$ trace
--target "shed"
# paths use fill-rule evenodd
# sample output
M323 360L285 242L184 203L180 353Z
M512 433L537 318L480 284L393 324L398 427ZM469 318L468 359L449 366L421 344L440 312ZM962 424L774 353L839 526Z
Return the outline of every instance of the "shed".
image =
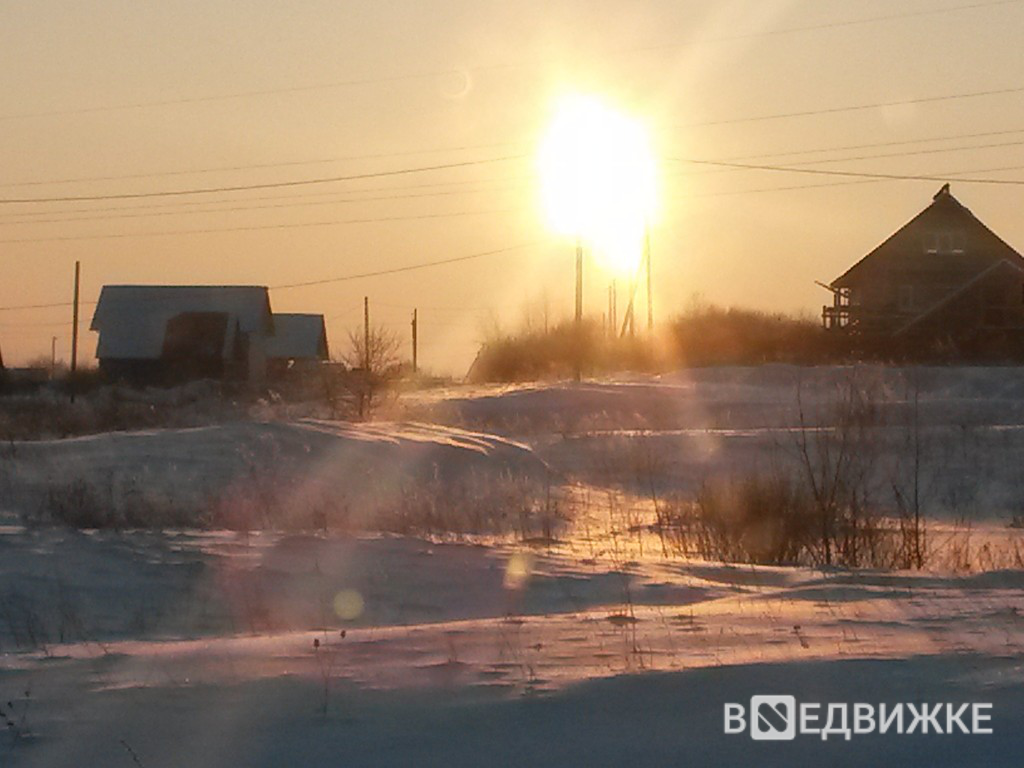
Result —
M292 368L308 366L328 359L329 355L324 316L321 314L273 313L274 334L268 339L267 346L268 367L271 373L279 374Z

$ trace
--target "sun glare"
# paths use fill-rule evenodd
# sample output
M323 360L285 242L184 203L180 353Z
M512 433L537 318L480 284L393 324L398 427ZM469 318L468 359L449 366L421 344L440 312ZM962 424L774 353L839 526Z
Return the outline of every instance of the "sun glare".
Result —
M644 231L655 204L656 168L647 132L641 123L589 96L575 95L565 98L560 104L539 152L542 200L551 225L559 233L581 239L606 268L614 273L629 274L634 273L642 253Z

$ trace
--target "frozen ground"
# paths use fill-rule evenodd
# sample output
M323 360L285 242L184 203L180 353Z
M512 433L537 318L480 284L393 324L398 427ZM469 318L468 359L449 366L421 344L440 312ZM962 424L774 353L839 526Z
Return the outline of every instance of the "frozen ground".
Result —
M902 371L770 368L697 371L668 377L535 387L439 391L419 396L408 406L416 422L353 427L320 422L245 424L5 445L0 505L9 517L0 537L0 766L427 765L920 765L1020 766L1024 747L1024 573L983 554L998 547L1019 553L1021 531L1005 524L1016 511L1024 405L1024 379L1016 369L937 370L916 384ZM851 374L866 379L872 392L872 429L889 457L905 449L908 414L916 414L935 472L934 510L950 487L974 493L956 509L958 522L932 526L932 542L956 540L974 550L974 573L852 571L734 566L664 556L650 530L632 529L595 501L554 540L526 546L506 537L442 541L399 536L176 530L83 532L16 522L54 483L108 476L109 502L130 500L138 490L201 504L227 487L268 495L279 485L344 496L361 508L385 489L522 475L540 481L580 481L573 493L600 499L611 489L642 489L654 475L659 488L685 492L707 476L756 466L768 453L791 451L793 434L829 427L829 409ZM807 702L992 702L992 735L875 735L766 744L722 733L723 705L767 693L790 693ZM959 525L970 507L969 535Z

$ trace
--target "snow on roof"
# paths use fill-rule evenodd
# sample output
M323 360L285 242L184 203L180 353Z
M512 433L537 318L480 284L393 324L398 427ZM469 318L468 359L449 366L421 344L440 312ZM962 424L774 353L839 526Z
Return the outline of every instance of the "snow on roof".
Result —
M267 341L267 357L272 358L295 359L327 359L328 355L324 317L320 314L273 313L274 333Z
M242 332L273 333L273 323L267 287L258 286L195 286L109 285L103 288L89 329L100 332L97 357L101 359L156 359L161 356L167 322L175 316L189 312L223 312L229 316L229 326L233 328L236 323Z

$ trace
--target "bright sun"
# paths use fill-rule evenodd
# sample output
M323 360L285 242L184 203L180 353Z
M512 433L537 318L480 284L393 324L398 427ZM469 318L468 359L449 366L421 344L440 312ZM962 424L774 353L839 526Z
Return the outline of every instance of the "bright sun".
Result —
M579 238L610 271L619 274L633 274L642 254L644 231L655 204L656 170L647 132L640 123L588 96L573 95L562 101L541 147L539 156L543 202L551 224L559 233Z

